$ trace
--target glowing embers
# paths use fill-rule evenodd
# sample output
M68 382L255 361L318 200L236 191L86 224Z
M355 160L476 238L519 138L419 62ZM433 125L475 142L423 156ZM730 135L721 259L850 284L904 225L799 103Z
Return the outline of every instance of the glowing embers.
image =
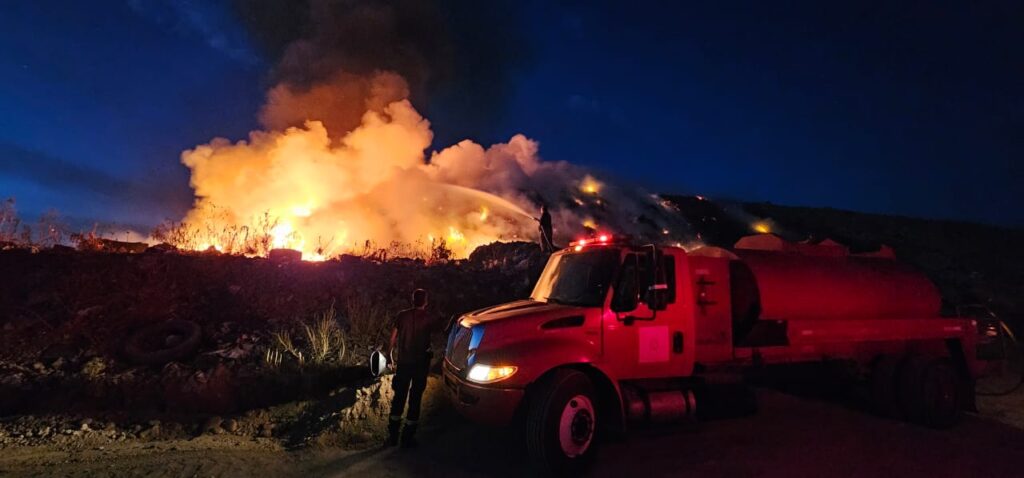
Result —
M586 175L580 184L580 190L584 193L590 195L597 195L600 191L603 185L603 184L599 182L590 175Z
M772 233L771 225L767 222L763 221L758 221L751 226L754 231L761 234L767 234Z

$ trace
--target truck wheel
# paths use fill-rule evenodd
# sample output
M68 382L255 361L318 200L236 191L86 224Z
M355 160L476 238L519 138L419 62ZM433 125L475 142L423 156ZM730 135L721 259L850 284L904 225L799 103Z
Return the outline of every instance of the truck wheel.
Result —
M901 413L898 394L898 382L901 358L892 355L882 355L875 362L872 368L870 384L870 395L871 405L875 412L882 416L892 418L901 418Z
M912 355L905 360L901 366L899 372L898 394L900 409L904 418L913 423L921 423L923 419L922 383L927 362L922 356Z
M542 470L554 474L573 474L581 472L586 468L594 454L597 424L596 401L593 384L586 375L578 371L565 369L556 371L539 384L535 395L529 403L526 419L526 442L529 453L536 466Z
M955 368L949 359L942 358L931 361L924 369L921 381L921 423L927 426L935 428L948 428L954 425L959 419L962 413L962 404L963 400L960 379Z

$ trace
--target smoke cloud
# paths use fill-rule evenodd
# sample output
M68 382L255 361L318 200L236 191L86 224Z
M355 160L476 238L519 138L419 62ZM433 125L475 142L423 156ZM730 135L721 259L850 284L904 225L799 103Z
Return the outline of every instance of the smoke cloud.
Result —
M428 110L434 97L443 98L446 115L458 122L458 130L481 135L501 112L512 92L511 78L531 63L533 46L522 26L529 21L522 2L507 0L481 2L469 0L426 1L422 0L264 0L257 2L236 0L234 9L260 49L276 65L269 76L273 85L285 85L298 92L336 81L339 73L365 77L384 71L395 72L407 82L408 98L421 111Z
M322 123L332 138L340 138L361 124L366 111L381 113L391 103L409 98L409 89L405 79L394 73L377 73L371 76L361 76L338 71L330 78L309 88L299 89L287 83L279 84L269 91L267 101L261 112L260 121L267 129L280 131L292 126L301 126L310 119L317 119Z
M432 3L397 0L366 3L360 2L311 0L291 9L274 1L260 2L255 10L242 3L238 9L267 51L280 57L260 118L264 130L252 132L247 140L234 143L222 137L184 152L180 159L191 171L191 181L197 200L183 223L199 235L192 247L241 252L235 236L241 227L248 232L264 228L272 239L271 246L301 249L307 258L320 258L367 247L392 247L412 256L422 254L443 241L460 258L477 246L497 240L537 240L538 206L547 204L553 216L556 243L564 244L582 232L606 231L666 239L685 237L689 229L659 198L597 178L592 172L563 161L543 161L538 143L520 134L488 147L469 140L428 153L434 137L431 125L412 103L419 93L438 87L451 71L460 33L449 28L453 14L478 7L455 2L457 9L444 9ZM502 42L484 41L473 51L499 55L478 65L488 74L503 75L503 67L488 68L488 61L501 62ZM475 28L495 27L502 21L479 21ZM484 104L498 104L503 96L495 92Z

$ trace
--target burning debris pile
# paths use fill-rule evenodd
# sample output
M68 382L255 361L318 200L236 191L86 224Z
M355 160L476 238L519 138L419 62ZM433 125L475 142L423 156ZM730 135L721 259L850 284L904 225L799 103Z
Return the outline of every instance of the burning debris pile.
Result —
M640 235L682 237L690 231L677 215L667 213L660 201L646 193L598 181L583 169L563 161L542 161L538 143L518 134L507 142L485 147L467 140L425 156L433 136L429 122L412 107L404 79L393 73L377 73L368 78L342 74L306 90L283 84L272 89L262 116L268 130L252 132L248 141L217 139L182 153L182 162L192 170L191 184L198 199L183 223L160 231L158 238L186 249L203 250L210 248L233 254L264 255L272 248L300 249L305 260L319 260L372 247L406 247L404 254L421 257L440 245L451 250L455 257L467 257L477 246L495 241L536 240L539 204L548 204L552 210L556 242L566 243L574 234L606 228ZM360 122L348 130L331 123L337 115L301 117L316 113L308 105L353 93L363 98L362 112Z

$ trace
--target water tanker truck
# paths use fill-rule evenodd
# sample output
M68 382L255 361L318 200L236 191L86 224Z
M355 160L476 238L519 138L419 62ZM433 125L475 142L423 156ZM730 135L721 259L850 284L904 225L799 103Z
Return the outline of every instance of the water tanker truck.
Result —
M594 454L600 436L621 436L633 423L685 421L712 400L714 387L740 384L750 372L781 364L841 363L856 378L877 411L936 429L952 426L964 410L974 407L973 378L980 368L975 358L975 327L970 319L940 317L940 295L926 277L887 254L852 254L836 243L807 244L787 242L771 234L742 238L732 250L708 247L687 251L681 248L639 245L605 235L576 242L551 256L529 298L474 311L459 318L449 334L443 365L444 382L458 411L478 423L497 425L521 424L530 457L541 467L557 473L581 470Z

